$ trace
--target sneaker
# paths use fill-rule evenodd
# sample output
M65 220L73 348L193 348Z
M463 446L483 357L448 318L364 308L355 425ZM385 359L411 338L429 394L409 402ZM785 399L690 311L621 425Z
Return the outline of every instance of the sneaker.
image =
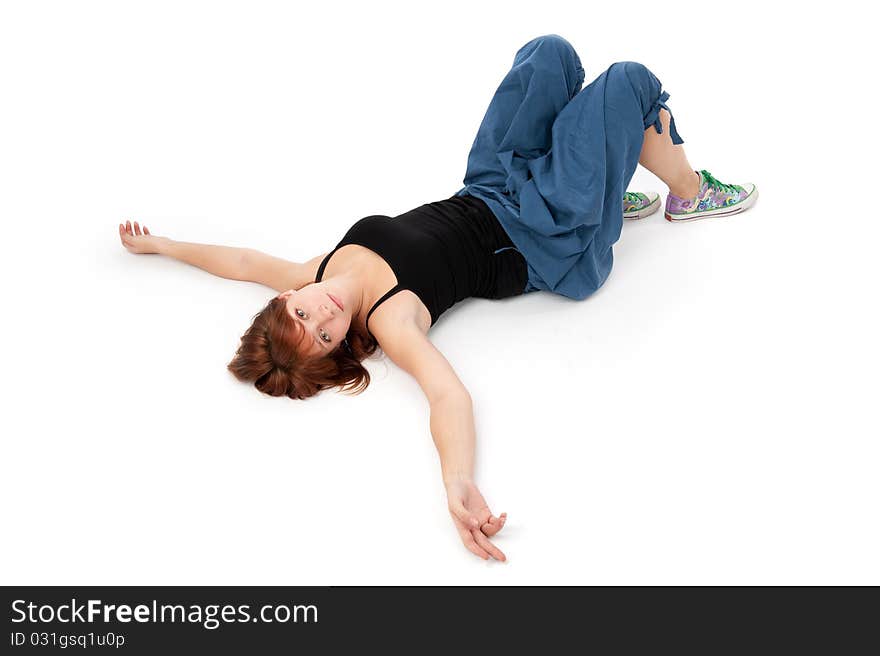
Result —
M759 196L755 184L749 183L741 185L726 184L716 180L707 170L700 170L700 191L697 196L690 199L684 199L671 193L667 196L665 212L665 218L670 221L688 221L711 217L724 216L739 213L751 207Z
M623 219L640 219L649 216L658 210L660 206L660 195L654 192L643 193L639 192L625 192L623 202Z

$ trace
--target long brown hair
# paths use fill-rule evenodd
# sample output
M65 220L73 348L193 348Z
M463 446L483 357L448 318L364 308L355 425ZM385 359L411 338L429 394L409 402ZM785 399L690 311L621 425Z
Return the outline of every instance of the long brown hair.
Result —
M346 341L327 355L307 357L300 353L306 336L304 327L289 315L284 299L276 297L254 316L252 324L241 338L241 343L227 369L243 382L253 382L257 390L273 396L287 396L294 399L306 399L325 389L340 388L344 392L357 395L364 391L370 383L370 375L360 362L377 351L378 344L371 336L362 334L352 326L346 337Z

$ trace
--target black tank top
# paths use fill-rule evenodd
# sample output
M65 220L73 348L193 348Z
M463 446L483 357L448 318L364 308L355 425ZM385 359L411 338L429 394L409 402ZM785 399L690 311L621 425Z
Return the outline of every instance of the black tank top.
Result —
M357 221L321 263L315 281L320 282L326 265L335 251L347 244L357 244L372 250L385 260L395 274L398 284L383 295L368 312L365 323L367 327L371 315L380 304L399 291L409 289L417 295L431 313L431 326L446 309L467 297L498 299L522 294L527 283L527 267L525 259L516 248L490 208L481 200L467 194L423 205L393 218L385 215L371 215Z

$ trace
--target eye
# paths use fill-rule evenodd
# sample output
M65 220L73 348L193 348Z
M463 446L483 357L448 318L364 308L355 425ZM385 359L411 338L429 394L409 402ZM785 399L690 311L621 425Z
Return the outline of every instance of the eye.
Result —
M318 332L321 337L321 340L325 343L330 343L333 341L331 336L327 333L322 330ZM307 318L306 313L299 308L295 308L295 312L299 317L304 319Z

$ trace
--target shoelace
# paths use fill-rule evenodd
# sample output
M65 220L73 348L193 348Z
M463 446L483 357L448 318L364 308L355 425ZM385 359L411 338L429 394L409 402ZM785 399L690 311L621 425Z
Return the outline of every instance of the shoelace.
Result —
M701 170L700 172L703 176L705 181L709 187L723 192L731 193L743 191L741 186L733 184L725 184L716 179L706 170Z
M628 201L634 205L638 205L642 202L641 198L636 192L630 192L626 191L624 195L624 200Z

